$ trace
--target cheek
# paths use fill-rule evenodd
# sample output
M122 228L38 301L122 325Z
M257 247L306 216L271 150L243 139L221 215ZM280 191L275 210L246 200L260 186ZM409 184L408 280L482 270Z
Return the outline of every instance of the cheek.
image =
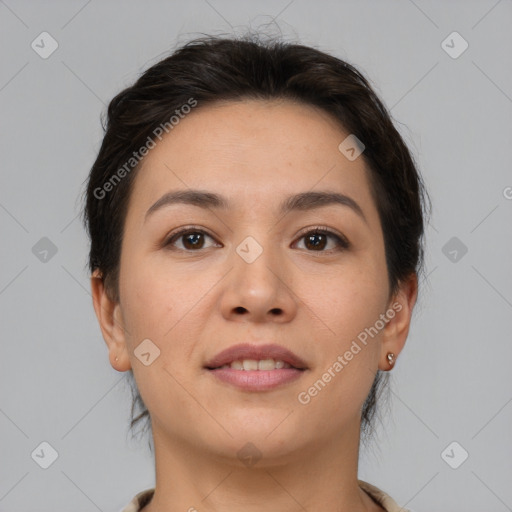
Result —
M150 327L155 319L161 320L166 311L173 311L173 302L176 296L176 288L180 283L172 284L162 271L153 264L150 259L146 257L142 251L138 251L133 244L127 243L123 251L120 269L120 289L122 302L128 321L133 322L131 327L135 329L145 326Z
M313 314L317 319L323 335L326 334L341 347L354 338L367 327L374 325L380 314L384 312L388 290L387 285L387 275L383 275L380 265L369 264L363 265L355 260L353 262L322 276L308 277L304 280L300 294Z
M169 284L161 279L147 267L131 268L127 265L120 273L121 293L123 311L129 338L135 344L140 337L160 340L164 332L164 327L170 328L172 319L176 308L176 293L171 290Z
M387 287L387 275L381 276L381 265L355 265L335 273L328 279L322 279L321 286L313 287L313 278L304 283L302 292L307 299L309 308L313 312L319 328L312 331L315 335L314 343L319 349L317 353L317 365L312 372L301 395L297 397L297 403L311 413L312 417L316 414L323 415L328 411L339 417L339 421L357 415L370 390L377 368L380 349L379 339L382 333L375 326L386 307Z
M212 286L207 276L183 271L177 266L163 265L135 255L131 258L126 258L120 270L120 286L123 314L126 326L126 338L130 353L132 367L138 388L148 409L153 412L159 410L164 403L172 404L172 409L184 411L191 408L190 399L177 382L185 384L187 389L191 388L189 381L190 359L198 340L201 328L198 315L207 302L201 300ZM145 342L153 360L153 354L158 354L150 364L146 365L137 356L141 351L138 347L149 339L157 348Z
M208 292L222 276L214 272L195 269L193 265L170 264L160 257L156 258L135 254L130 258L126 258L120 270L120 287L123 311L130 343L133 349L144 338L152 339L163 352L171 346L174 358L180 359L193 349L198 328L198 320L208 306Z

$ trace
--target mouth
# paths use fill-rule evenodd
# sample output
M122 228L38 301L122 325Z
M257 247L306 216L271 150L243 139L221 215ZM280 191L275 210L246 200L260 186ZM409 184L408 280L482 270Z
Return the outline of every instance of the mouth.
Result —
M263 391L272 389L298 379L308 368L304 361L286 348L275 344L259 345L241 344L229 348L218 354L204 366L215 378L239 388L249 391Z
M271 371L286 368L292 368L300 370L308 369L306 363L298 356L284 347L274 344L257 345L245 344L239 344L224 350L215 356L204 365L206 369L213 370L223 368L230 368L236 370L252 371L257 370Z
M260 371L268 371L282 369L295 368L286 362L281 360L267 359L258 360L254 359L244 359L242 360L237 360L233 361L228 364L225 364L217 368L207 368L212 370L219 369L225 369L229 368L234 370L253 371L257 370Z

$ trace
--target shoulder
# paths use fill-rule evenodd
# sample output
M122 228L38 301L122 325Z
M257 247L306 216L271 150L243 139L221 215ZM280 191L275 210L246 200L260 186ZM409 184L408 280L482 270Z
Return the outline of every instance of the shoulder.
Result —
M389 495L380 489L373 485L361 480L358 480L359 486L362 489L373 499L387 511L385 512L408 512L408 509L403 508L398 505Z
M402 508L385 492L373 485L361 480L358 481L361 490L362 489L388 512L407 512L407 509ZM138 512L149 503L154 493L154 488L143 491L137 494L132 500L121 512Z
M139 512L142 508L148 504L153 496L155 490L154 488L148 489L141 492L137 494L127 506L120 511L122 512Z

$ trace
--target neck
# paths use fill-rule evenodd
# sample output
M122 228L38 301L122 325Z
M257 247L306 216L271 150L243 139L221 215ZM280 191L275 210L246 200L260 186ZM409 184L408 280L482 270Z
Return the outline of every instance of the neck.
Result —
M360 425L356 423L347 432L338 435L331 442L321 445L298 447L295 452L274 458L265 456L249 467L238 460L191 445L185 440L169 439L157 425L153 424L156 470L156 486L152 501L144 508L142 512L173 512L178 510L192 512L235 512L243 508L245 512L260 512L264 510L278 510L284 512L302 510L311 510L364 512L383 510L359 487L357 477Z

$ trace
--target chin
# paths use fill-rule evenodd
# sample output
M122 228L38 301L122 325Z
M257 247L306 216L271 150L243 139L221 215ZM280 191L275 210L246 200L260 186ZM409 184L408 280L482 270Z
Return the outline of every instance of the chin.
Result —
M232 437L228 435L215 436L215 441L211 443L211 448L221 455L225 455L231 459L234 453L238 458L243 458L244 454L250 456L254 451L254 457L263 457L267 462L272 460L276 463L283 460L303 447L305 433L303 428L295 423L297 418L293 419L289 411L280 411L280 413L250 415L238 421L233 420L228 421L230 426L228 430Z

